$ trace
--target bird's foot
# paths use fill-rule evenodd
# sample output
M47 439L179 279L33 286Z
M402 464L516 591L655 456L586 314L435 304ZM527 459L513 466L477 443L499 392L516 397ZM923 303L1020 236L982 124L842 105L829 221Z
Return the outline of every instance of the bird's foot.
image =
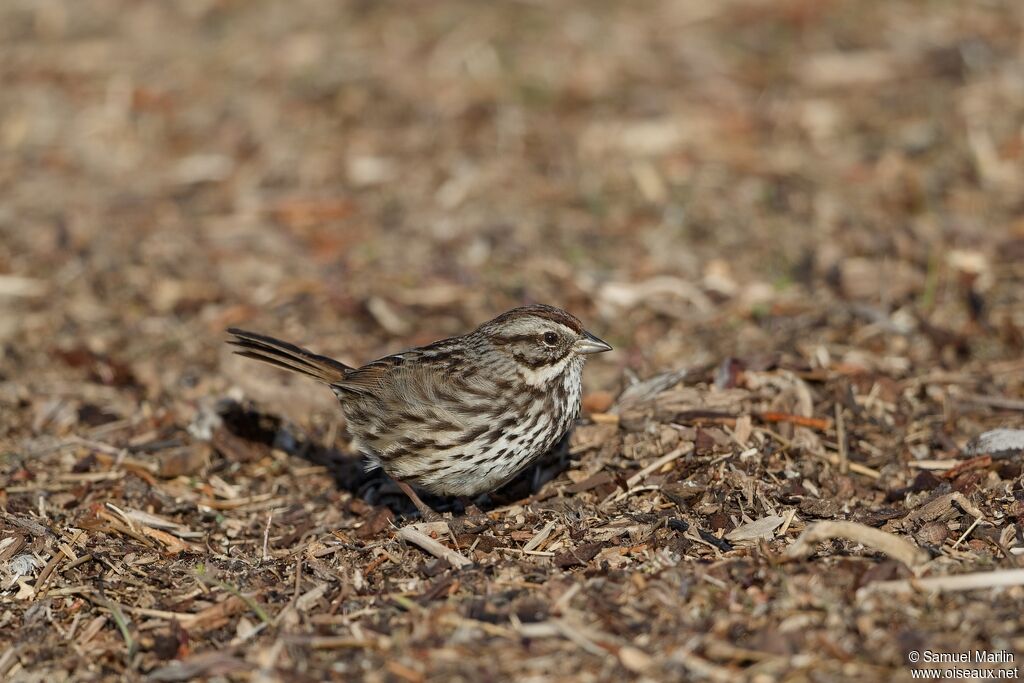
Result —
M436 512L422 501L410 485L401 481L395 480L398 486L410 499L419 512L423 522L436 522L443 521L441 515Z

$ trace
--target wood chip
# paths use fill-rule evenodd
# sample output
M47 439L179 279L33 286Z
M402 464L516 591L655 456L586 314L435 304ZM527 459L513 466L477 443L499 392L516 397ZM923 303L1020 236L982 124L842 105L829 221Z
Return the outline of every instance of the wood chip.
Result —
M1017 456L1024 452L1024 429L997 429L982 433L967 444L964 451L969 455L977 455L988 454L995 458L1003 458Z
M405 527L395 532L398 537L419 547L434 556L445 560L455 568L464 568L474 564L471 560L411 527Z
M734 529L725 535L726 539L733 542L749 542L764 539L772 539L774 530L780 526L785 522L785 517L778 515L769 515L759 519L739 526Z

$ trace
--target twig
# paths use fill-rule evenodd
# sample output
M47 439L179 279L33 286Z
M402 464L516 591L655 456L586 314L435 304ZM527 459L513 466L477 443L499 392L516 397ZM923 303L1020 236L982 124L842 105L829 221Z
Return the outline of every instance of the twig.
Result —
M111 502L108 501L105 505L110 510L114 511L127 525L132 532L138 533L132 520L127 513Z
M262 551L262 557L263 561L267 561L270 559L269 550L269 535L273 513L271 510L268 514L264 532Z
M584 628L574 624L563 618L541 622L518 624L517 630L524 638L539 639L560 636L568 640L587 652L604 658L610 654L606 649L602 647L593 639L591 635L602 635L586 633Z
M842 411L842 406L837 402L835 405L835 419L839 460L839 470L841 474L847 474L850 469L850 465L848 457L848 447L845 428L845 424Z
M972 524L968 528L957 540L952 546L953 549L956 549L958 545L966 539L981 522L981 518L975 518Z
M35 583L35 588L38 589L46 582L56 568L65 558L73 562L68 567L68 569L81 563L75 554L71 546L66 543L60 543L57 551L39 575ZM72 544L76 543L84 532L79 531L71 541Z
M522 548L523 552L527 552L536 551L542 543L544 543L550 535L555 526L555 521L549 521L538 533L534 535L528 543Z
M949 460L926 459L922 460L912 461L907 464L909 468L933 471L947 471L957 466L959 461Z
M941 475L945 479L954 479L965 472L976 469L982 469L986 468L992 464L992 459L991 455L985 454L958 463L953 467Z
M511 547L504 547L496 546L492 549L494 550L532 556L550 557L554 557L555 553L551 551L546 551L528 550Z
M694 443L688 443L666 454L627 479L626 482L627 490L615 492L606 497L600 505L604 505L613 500L620 500L628 496L630 490L652 473L657 471L669 463L687 454L691 453L694 449Z
M405 527L398 530L396 535L406 541L418 546L422 549L438 558L444 559L455 568L462 568L474 564L471 560L411 527Z
M121 466L127 469L146 471L151 474L156 474L160 468L153 462L149 462L126 456L126 449L116 447L97 441L75 436L71 436L61 447L69 444L80 445L92 449L100 463L105 466Z
M382 552L367 564L362 570L364 575L368 576L379 567L392 558L386 553Z
M66 558L65 554L62 549L58 549L39 575L35 583L37 589L43 586L55 569L58 564Z
M94 556L90 553L79 557L75 560L68 563L66 567L61 571L66 571L85 563L93 560Z
M313 649L324 650L347 649L373 649L379 646L378 641L342 636L289 636L285 636L288 643L304 646Z
M799 426L824 431L830 427L829 421L824 418L817 418L798 415L787 413L769 411L756 414L757 418L765 422L786 422Z
M921 579L908 579L870 583L857 591L857 598L861 599L873 593L896 594L904 594L916 592L939 592L962 591L991 588L1019 586L1024 585L1024 569L1008 569L951 576L932 577Z
M553 613L564 613L569 606L572 599L582 588L582 583L574 583L558 597L553 606Z
M873 479L881 479L881 473L874 469L860 463L847 461L849 471L858 474L869 477ZM839 455L827 453L812 453L836 466L841 466L841 458Z
M118 508L109 503L110 507L122 515L125 519L151 528L170 532L181 538L191 539L204 538L204 533L195 531L181 524L147 512L130 508Z
M17 662L18 654L23 646L21 645L10 645L0 656L0 676L5 676L8 672L15 664Z
M682 666L699 678L703 678L720 683L736 680L735 672L727 668L716 665L692 653L698 642L698 638L693 638L684 646L679 648L669 656L669 661Z
M1024 400L993 395L969 394L965 394L957 397L960 401L973 404L1015 411L1024 411Z
M847 521L827 521L816 523L807 528L804 532L786 551L786 556L790 558L804 558L815 552L817 543L835 538L844 538L875 549L911 567L916 567L928 561L929 557L928 553L901 537L859 523Z
M657 471L670 462L675 460L684 455L688 454L694 450L694 444L690 443L680 447L663 456L638 472L629 478L626 483L630 487L637 485L652 473Z
M295 577L293 595L291 605L294 606L300 596L303 561L301 556L296 558Z

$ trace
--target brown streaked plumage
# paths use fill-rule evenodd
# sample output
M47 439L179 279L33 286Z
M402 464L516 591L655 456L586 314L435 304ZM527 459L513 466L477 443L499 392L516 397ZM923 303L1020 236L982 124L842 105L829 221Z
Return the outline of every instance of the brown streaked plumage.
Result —
M328 385L338 397L356 448L368 457L371 467L380 467L398 483L425 516L432 514L413 491L410 484L439 495L473 496L495 490L539 458L570 428L580 409L582 369L586 355L611 350L610 346L583 329L581 322L566 311L550 306L538 304L510 310L463 335L393 354L356 368L274 338L238 329L228 329L239 354L310 376Z

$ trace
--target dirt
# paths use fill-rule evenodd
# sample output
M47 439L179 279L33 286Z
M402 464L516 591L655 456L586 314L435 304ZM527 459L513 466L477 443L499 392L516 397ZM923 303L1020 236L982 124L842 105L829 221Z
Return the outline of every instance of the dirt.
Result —
M1024 4L1007 0L981 3L756 1L599 3L136 2L7 2L0 6L0 674L4 680L438 681L442 680L909 680L916 653L1003 652L994 669L1020 666L1024 494L1020 432L1024 411ZM424 525L398 488L354 455L332 392L230 354L224 329L234 325L273 334L353 364L466 330L510 307L535 300L565 307L616 348L588 362L581 424L543 463L467 510L461 502L430 498L446 522Z

